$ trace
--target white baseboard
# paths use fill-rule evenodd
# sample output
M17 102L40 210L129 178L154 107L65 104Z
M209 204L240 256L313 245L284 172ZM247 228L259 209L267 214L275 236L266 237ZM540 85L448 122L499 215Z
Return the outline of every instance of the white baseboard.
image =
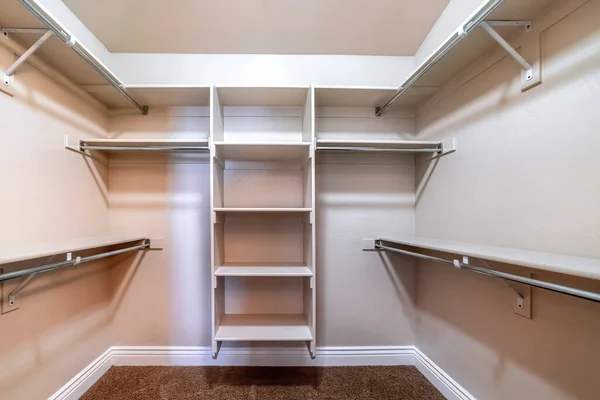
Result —
M460 385L416 347L414 348L415 366L448 400L477 400L473 396Z
M112 366L148 366L153 365L176 366L223 366L227 365L242 366L350 366L373 365L415 365L424 376L449 400L475 400L472 396L421 352L413 346L344 347L325 347L317 348L317 356L313 361L304 349L280 349L269 348L259 349L237 348L222 348L216 361L211 358L211 347L183 347L169 346L165 347L155 346L144 347L132 346L116 346L110 348L66 384L49 399L52 400L76 400L86 391Z
M75 400L82 396L101 376L105 374L112 365L111 358L111 348L110 348L86 367L61 388L53 395L48 400Z

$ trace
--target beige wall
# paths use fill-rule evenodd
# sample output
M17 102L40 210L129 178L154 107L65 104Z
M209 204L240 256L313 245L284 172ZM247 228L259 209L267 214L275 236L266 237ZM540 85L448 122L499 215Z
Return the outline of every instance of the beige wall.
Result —
M108 231L108 215L106 202L97 187L83 158L62 148L65 134L81 137L103 134L107 120L63 88L28 65L23 65L18 71L12 86L15 98L0 92L0 227L0 241L2 249L45 241L58 241L89 236L105 235ZM109 299L108 278L101 262L76 269L59 271L39 276L16 298L20 309L0 315L0 398L5 399L36 399L48 397L103 352L109 345L108 334L109 316L107 307ZM0 46L0 66L5 67L14 61L13 53ZM14 280L3 284L3 303L10 291L20 280ZM22 264L11 268L39 265Z
M478 66L458 77L451 93L436 99L417 116L418 135L424 139L458 137L458 152L439 161L416 205L416 233L420 236L600 258L600 186L598 182L600 139L598 134L600 94L600 1L560 1L558 6L534 20L534 26L541 30L543 85L525 93L519 91L519 68L513 59L505 58L479 74L473 73ZM532 321L511 313L512 293L502 282L435 264L419 262L417 277L417 346L478 399L597 399L600 385L595 373L600 349L597 340L600 330L600 307L595 303L534 289ZM539 272L536 277L575 285L600 292L598 283ZM535 40L535 36L515 37L515 44Z

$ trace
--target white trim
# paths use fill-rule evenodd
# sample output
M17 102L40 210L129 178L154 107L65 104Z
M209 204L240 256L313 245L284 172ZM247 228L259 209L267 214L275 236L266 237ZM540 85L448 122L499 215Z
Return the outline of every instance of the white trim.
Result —
M436 364L417 348L415 346L414 351L414 364L416 367L429 381L434 386L449 400L477 400L470 393L454 380Z
M112 348L109 348L100 356L87 366L54 394L47 400L73 400L78 399L101 377L105 374L112 365L112 356L111 352Z
M319 347L316 352L317 356L314 360L310 358L307 350L302 348L222 348L216 361L211 358L211 347L145 346L112 346L54 394L48 400L76 400L86 391L112 366L147 366L154 365L177 366L209 366L213 365L258 366L349 366L372 365L413 365L449 400L477 400L420 351L413 346L369 346L347 347Z

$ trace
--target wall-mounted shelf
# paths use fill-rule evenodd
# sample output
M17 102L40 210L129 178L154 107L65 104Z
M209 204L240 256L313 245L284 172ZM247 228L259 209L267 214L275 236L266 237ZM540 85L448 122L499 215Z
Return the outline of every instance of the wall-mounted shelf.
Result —
M484 3L426 58L398 87L396 93L378 106L376 112L378 116L397 102L405 102L404 97L410 98L410 93L416 89L425 88L430 93L424 96L417 102L406 102L416 107L420 107L442 87L458 74L486 54L495 46L500 43L516 59L520 58L517 52L505 41L519 30L531 30L531 25L530 21L543 10L549 7L555 0L524 1L520 0L489 0ZM526 90L537 85L541 82L539 74L535 72L535 66L530 70L525 71L526 67L531 67L522 57L518 62L523 66L522 81L522 90ZM494 32L489 33L490 29L481 24L487 20ZM538 60L527 60L532 63Z
M276 314L225 314L221 320L220 325L215 336L215 340L222 341L309 341L313 339L311 332L304 315Z
M455 242L435 239L417 238L378 238L383 241L414 247L450 253L514 265L593 279L600 279L600 259L564 255L484 245Z
M92 153L100 153L104 154L134 152L173 152L196 153L205 153L209 152L208 139L81 139L76 143L71 143L69 137L65 135L65 148L72 151L88 156Z
M182 85L178 86L168 85L153 86L149 85L130 85L125 87L129 94L152 109L164 107L206 107L210 106L210 93L211 87L207 85ZM129 107L129 102L118 93L112 86L104 85L84 85L82 88L100 101L112 110L121 109L125 109Z
M396 152L419 153L417 152L430 153L443 152L443 142L437 141L412 141L390 140L331 140L317 139L316 151L351 151Z
M236 266L232 265L230 266L221 266L216 269L215 276L226 277L305 277L309 277L313 276L312 270L305 266L281 266L269 265L265 266L249 265Z
M6 264L46 257L73 252L79 252L93 249L144 241L145 237L117 237L106 236L102 237L95 237L81 238L52 243L48 242L37 243L25 246L17 246L13 248L3 250L0 254L0 264Z
M307 86L271 87L229 86L217 86L219 102L222 107L302 107L305 105L308 92L311 87Z

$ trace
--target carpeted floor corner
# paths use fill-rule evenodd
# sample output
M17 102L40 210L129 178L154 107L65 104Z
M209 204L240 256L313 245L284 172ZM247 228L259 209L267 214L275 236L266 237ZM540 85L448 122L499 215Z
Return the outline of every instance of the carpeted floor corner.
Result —
M84 400L170 400L174 399L197 400L203 399L218 400L251 399L280 400L297 399L308 400L327 399L362 400L411 399L443 400L444 398L415 367L409 366L314 367L167 367L163 366L141 367L124 367L113 367L80 398Z

